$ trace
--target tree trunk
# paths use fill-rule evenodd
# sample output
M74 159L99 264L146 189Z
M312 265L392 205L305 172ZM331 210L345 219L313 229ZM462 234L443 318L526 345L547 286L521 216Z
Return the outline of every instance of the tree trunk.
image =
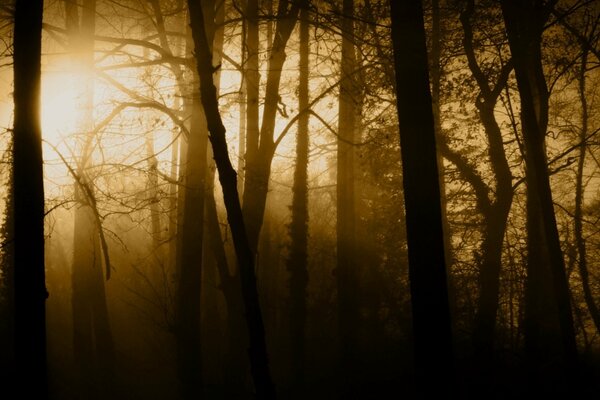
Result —
M201 317L203 244L207 165L208 127L199 91L200 80L195 72L192 93L192 116L188 141L185 171L183 215L180 235L181 249L178 253L180 258L178 262L177 325L176 332L179 375L181 380L183 397L187 399L202 397L202 382ZM215 35L214 13L215 1L202 2L206 19L203 24L208 41L212 45Z
M337 238L337 263L335 272L337 283L338 307L338 325L340 344L340 360L344 378L341 383L344 387L353 382L358 375L357 366L357 333L359 328L358 307L358 275L356 259L356 254L355 199L355 150L354 145L357 122L356 105L359 90L355 74L357 66L354 41L354 0L344 0L342 12L342 30L341 79L339 97L337 158L337 194L336 198L337 220L336 226Z
M182 394L185 399L197 398L202 396L201 347L201 333L200 329L201 307L202 263L202 248L204 221L204 204L206 167L207 135L206 121L204 115L198 92L194 92L193 98L191 126L187 147L187 163L185 169L183 214L179 237L181 249L178 253L177 271L178 281L176 304L176 332L178 367L178 371L182 386ZM197 77L193 82L198 83Z
M3 343L3 352L0 353L0 376L4 377L6 383L14 381L15 348L14 343L15 338L14 325L15 310L14 305L14 274L15 270L14 257L14 204L13 171L9 169L7 182L5 204L6 204L5 215L0 234L2 249L0 253L0 269L2 273L0 281L0 319L6 323L0 324L0 343Z
M73 323L73 345L75 365L78 376L80 395L87 398L102 398L111 385L114 378L114 345L109 320L105 294L104 279L102 271L102 254L98 232L102 228L97 226L93 209L83 187L78 182L75 191L75 197L80 206L75 210L74 233L75 243L73 256L72 277L73 296L72 301ZM89 187L89 183L81 177L81 181Z
M229 274L227 260L221 265L213 255L218 251L224 252L224 244L221 237L220 229L217 222L216 229L219 233L209 239L205 238L203 245L204 258L203 265L202 313L203 349L203 356L206 361L205 376L208 384L222 383L224 374L227 373L228 366L224 363L227 352L223 337L224 333L219 307L220 296L226 293L217 286L218 276L222 266ZM226 1L217 3L211 2L204 3L205 17L209 39L213 47L213 65L220 65L222 61L222 54L224 42L224 24ZM212 149L208 145L206 157L207 162L205 192L205 201L204 214L206 235L213 235L210 221L212 210L216 219L216 205L214 201L214 184L216 167L214 163ZM213 80L219 96L221 77L221 69L214 74ZM238 353L238 358L244 360L243 347ZM234 372L239 376L245 369L239 369ZM235 290L235 294L239 298L239 290ZM243 318L241 325L243 332ZM240 288L238 284L235 288Z
M155 155L154 146L154 132L151 131L146 134L146 151L148 174L148 197L151 220L151 226L150 233L152 241L152 250L157 263L162 263L163 261L161 254L162 252L160 248L163 239L162 234L158 184L159 179L158 174L158 161Z
M304 363L307 291L308 281L308 272L307 268L308 258L308 180L309 133L308 135L309 113L303 113L299 118L298 123L296 145L296 162L294 175L292 208L292 219L289 228L291 242L287 268L290 273L290 307L291 367L292 381L299 386L304 383ZM300 48L298 94L298 110L305 110L309 104L309 20L307 2L306 0L304 6L300 11L299 42Z
M169 197L168 238L169 242L168 257L163 262L163 271L167 271L166 267L177 270L177 255L180 248L180 244L178 228L181 224L182 211L184 202L183 190L179 188L180 184L185 178L185 159L187 151L187 143L180 130L175 129L172 136L173 138L171 158L171 167L170 176L173 182L169 186ZM171 48L159 0L149 0L157 23L153 24L156 28L160 45L166 53L176 56L180 56L183 38L187 39L186 35L187 15L182 11L178 14L176 25L181 28L182 35L175 36L174 52ZM169 65L176 82L173 109L178 111L182 104L181 100L187 93L188 85L184 76L184 70L180 64L174 62ZM183 102L183 115L191 114L191 100L186 98ZM177 7L183 10L183 0L177 0ZM182 52L185 54L187 48Z
M13 388L21 397L44 399L48 397L47 389L45 300L47 296L45 284L44 253L44 199L40 112L41 40L43 0L16 0L15 5L13 46L14 80L13 180L14 210L14 281L15 379Z
M247 113L248 109L247 105L248 93L247 89L248 70L243 68L240 70L241 78L240 88L238 96L239 116L238 154L238 166L237 170L238 176L238 193L244 193L245 162L247 129ZM241 60L240 65L243 66L247 65L247 34L248 26L244 13L242 15L241 41L242 45L240 50L241 54Z
M579 77L579 92L582 110L581 121L581 128L579 136L579 154L576 177L574 221L574 234L577 251L577 263L585 301L596 330L600 333L600 312L594 299L591 287L587 259L587 252L585 240L583 236L583 207L585 186L583 182L586 157L587 152L588 128L589 121L588 104L586 93L586 75L588 52L586 48L583 51Z
M254 267L254 253L251 249L247 234L237 189L237 183L236 174L229 157L224 127L219 110L217 92L213 82L214 68L212 64L212 56L205 30L205 24L202 7L193 0L188 0L192 32L195 46L196 61L200 83L201 99L204 107L211 142L223 192L223 196L239 265L246 320L250 341L249 356L257 397L261 399L272 399L276 397L275 388L270 376L263 320L258 297Z
M436 136L436 141L440 142L444 140L441 124L441 100L440 96L441 78L442 73L441 68L441 44L443 40L441 28L440 5L438 0L432 0L432 24L430 62L431 90L434 121ZM445 176L445 169L442 152L438 151L437 155L438 171L440 183L440 190L442 209L442 219L444 231L444 240L446 263L448 273L449 283L451 280L450 270L453 263L452 242L452 234L447 214L447 202ZM452 291L452 285L448 288Z
M400 2L390 1L392 20L392 37L394 52L397 99L402 157L411 292L417 391L425 398L434 398L441 387L446 388L450 399L456 395L453 368L452 336L444 252L444 242L432 103L429 87L427 56L422 6L421 2Z
M499 95L506 85L512 66L510 62L502 65L494 85L490 85L488 76L484 74L477 59L474 46L472 20L475 9L475 1L469 0L460 16L464 34L463 44L469 68L479 87L480 95L475 104L488 141L488 154L496 185L492 190L489 184L476 189L477 203L484 220L483 239L481 246L481 254L479 282L480 289L478 309L473 334L475 353L480 363L481 383L485 385L493 377L492 364L495 327L499 304L500 278L502 263L502 252L507 222L513 198L512 175L505 150L502 133L494 112ZM492 192L495 198L490 200Z
M259 34L258 11L258 0L248 0L245 12L246 27L246 31L245 45L247 53L245 74L246 80L246 116L247 120L246 127L246 152L245 156L246 174L251 176L254 174L247 170L249 164L251 165L258 155L259 141L260 132L259 125L259 100L260 82L259 59ZM244 180L244 194L246 191L246 183Z
M227 335L228 348L225 363L225 382L228 388L234 393L243 392L245 371L247 362L244 358L244 351L248 341L248 336L244 329L244 316L243 303L240 291L240 279L236 265L234 271L230 273L216 207L214 196L209 192L206 201L206 213L209 245L217 267L221 290L224 296L227 314ZM210 177L209 182L214 181L214 174L212 174L212 181Z
M496 103L496 99L487 98L480 107L480 117L487 135L489 148L488 152L496 183L494 190L495 198L482 212L484 219L483 241L481 246L480 281L480 290L479 307L476 318L474 334L475 349L481 359L489 366L492 361L496 320L499 304L500 278L502 263L502 253L508 217L513 200L512 176L505 152L502 134L494 116L494 110Z
M72 270L73 351L80 393L82 397L99 398L107 394L114 380L114 344L109 319L102 267L102 253L99 236L101 228L96 219L96 212L92 178L88 176L87 169L91 163L94 119L93 113L94 107L94 45L96 0L84 0L80 5L76 2L66 1L65 6L67 17L66 22L73 65L80 70L82 107L79 111L79 129L85 133L76 169L75 198L77 205L74 217L74 248Z
M522 2L515 0L502 0L501 5L516 73L517 83L521 101L521 121L526 154L525 158L528 189L528 196L532 197L532 212L539 213L536 217L540 225L541 243L531 243L528 247L546 244L540 251L547 251L550 277L528 273L528 286L533 287L544 283L530 281L550 279L558 316L563 357L567 371L572 374L577 366L577 350L569 289L555 216L544 144L548 117L548 93L542 68L541 37L549 11L544 1ZM535 267L539 270L542 266L529 265L530 269ZM529 293L530 298L539 294ZM530 242L537 238L529 237Z
M268 72L267 76L262 121L258 132L258 114L257 109L258 93L256 89L259 83L257 79L259 74L254 75L253 37L251 34L254 30L252 5L255 0L248 0L248 38L247 42L248 52L248 79L247 140L246 169L243 198L243 211L251 250L255 255L258 245L260 232L265 211L271 168L271 164L275 150L274 135L277 110L280 98L279 89L283 66L286 59L285 49L296 22L299 9L298 3L285 0L279 1L273 45L269 52Z

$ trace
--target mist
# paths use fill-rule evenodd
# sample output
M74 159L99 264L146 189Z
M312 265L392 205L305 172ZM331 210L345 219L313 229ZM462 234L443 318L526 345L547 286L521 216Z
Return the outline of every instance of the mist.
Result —
M0 0L0 319L0 376L19 393L54 399L279 399L429 398L439 392L449 399L516 398L589 395L598 390L600 337L600 171L598 137L600 130L600 4L597 0L521 1L428 0L410 3L374 0L39 0Z

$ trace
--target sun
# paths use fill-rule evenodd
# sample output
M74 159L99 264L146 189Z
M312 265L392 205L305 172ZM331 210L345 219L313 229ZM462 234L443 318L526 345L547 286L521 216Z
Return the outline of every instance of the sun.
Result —
M42 76L41 114L42 128L42 135L44 140L56 146L69 135L74 133L77 114L77 100L75 90L75 83L72 77L68 72L62 71L47 71Z

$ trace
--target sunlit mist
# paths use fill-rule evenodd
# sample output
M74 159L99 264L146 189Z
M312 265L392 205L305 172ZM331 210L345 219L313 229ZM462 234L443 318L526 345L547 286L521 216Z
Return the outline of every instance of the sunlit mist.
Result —
M533 1L251 0L44 0L41 60L41 109L22 113L41 113L43 160L16 171L24 146L12 145L18 117L19 84L14 81L14 6L27 0L0 1L0 319L11 322L0 326L0 373L17 382L23 346L14 338L24 320L22 289L38 290L36 302L48 291L38 337L48 348L35 354L46 372L48 399L338 399L428 398L438 388L449 398L498 399L589 396L600 391L600 222L600 2L583 0ZM28 216L14 199L23 194L43 164L43 186L38 172L38 264L44 280L13 256L25 239L14 236Z

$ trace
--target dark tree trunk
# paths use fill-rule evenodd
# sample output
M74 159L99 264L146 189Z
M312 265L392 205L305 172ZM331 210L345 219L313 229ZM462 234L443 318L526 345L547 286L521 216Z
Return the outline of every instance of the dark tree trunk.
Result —
M15 360L14 347L14 270L15 266L14 261L14 204L13 171L10 170L7 186L5 217L0 234L2 249L0 253L0 269L2 274L0 281L0 319L6 323L0 324L0 340L3 350L0 354L0 376L4 377L0 380L0 384L4 382L12 382L14 379L14 364Z
M224 250L224 244L221 237L220 230L217 224L218 234L215 238L207 239L205 235L203 254L202 324L203 356L205 366L204 371L206 385L224 381L222 377L228 367L223 362L227 350L223 338L225 332L223 328L219 305L220 296L225 293L217 285L220 266L213 255L215 251L211 251L216 241L220 242L219 250ZM224 21L227 4L225 0L217 3L213 1L204 3L206 26L209 41L212 45L213 65L221 65L224 42ZM208 145L206 157L207 166L206 171L204 218L206 235L211 235L209 225L209 202L214 203L214 184L216 167L214 163L212 149ZM221 70L219 69L215 74L213 79L218 95L221 81ZM243 348L238 354L240 359L244 360ZM240 369L235 372L240 376L244 369ZM239 289L234 292L239 299ZM226 261L223 267L228 268ZM238 283L234 288L240 288ZM243 327L243 318L241 326Z
M14 296L15 317L14 322L15 336L15 385L12 389L22 397L44 399L48 397L47 388L45 305L47 294L45 284L44 253L44 195L40 117L41 37L43 6L43 0L17 0L15 3L13 48L14 76L13 178L14 212Z
M512 176L504 147L502 133L494 115L494 110L501 91L505 86L512 67L510 63L503 65L493 86L489 83L489 77L484 74L477 59L473 42L472 18L474 11L474 1L468 1L460 17L464 32L463 45L470 70L479 88L480 96L475 104L488 141L488 155L495 181L495 187L485 182L475 167L459 153L450 149L445 142L445 138L438 133L440 152L455 165L465 180L471 184L474 189L478 210L483 215L482 240L480 248L479 269L479 302L474 327L473 337L475 357L478 361L479 384L487 390L493 374L492 361L496 320L499 303L500 277L502 262L502 251L508 216L513 199ZM435 46L439 41L434 30L432 47L433 67L431 75L434 80L432 86L432 96L434 103L434 118L436 130L441 129L439 118L439 50ZM435 0L433 19L435 28L439 5ZM446 241L446 251L450 250ZM447 254L446 262L450 261Z
M244 355L244 350L247 345L247 335L244 329L243 305L240 290L239 276L236 265L231 273L226 254L225 244L222 237L214 195L214 183L215 171L211 148L207 147L207 161L204 206L205 229L207 229L204 251L208 249L215 263L219 278L219 288L223 294L227 312L227 340L228 346L225 357L223 374L229 393L241 393L244 389L244 383L247 360ZM205 21L209 38L215 49L213 53L213 64L219 65L224 36L223 35L222 20L224 16L224 5L220 4L217 14L212 8L205 8ZM214 81L218 89L219 74L217 71ZM188 42L188 51L191 56L193 44ZM210 343L210 337L203 337L203 343ZM182 190L180 197L185 200L185 190ZM209 355L204 352L203 359L208 359ZM212 330L212 328L205 325L202 329ZM202 270L210 275L211 272L206 270L208 266ZM204 287L211 284L210 282L203 282ZM208 310L209 305L207 302L203 308ZM213 15L215 18L214 25L211 19ZM184 219L180 218L181 225ZM218 25L222 28L215 29ZM203 260L207 260L206 254ZM204 298L208 297L205 293Z
M219 110L217 92L213 82L214 68L212 64L212 56L205 30L205 24L202 7L193 0L188 0L193 38L195 45L196 62L200 81L201 100L204 108L211 142L223 192L223 196L239 265L242 293L250 342L249 353L252 374L254 381L257 397L261 399L272 399L276 398L275 387L270 376L263 319L258 296L254 266L254 253L251 249L247 234L237 189L236 173L229 158L224 127Z
M176 303L176 332L178 367L178 371L182 387L182 394L185 399L200 398L202 393L201 352L201 334L200 330L201 308L202 262L202 246L204 226L204 207L206 164L206 155L208 139L206 123L198 92L194 91L193 97L191 126L188 141L184 185L183 215L179 238L181 247L178 253L177 267L178 285ZM199 80L195 79L196 85Z
M578 358L568 282L555 218L545 150L545 138L548 121L549 95L544 76L541 48L542 34L550 9L550 4L539 1L524 3L513 1L502 1L501 5L512 54L521 102L521 121L525 155L525 170L527 189L527 279L525 283L523 328L526 359L530 375L528 380L531 393L537 393L539 387L546 387L549 392L566 391L570 381L575 377L578 363Z
M209 244L218 271L220 288L224 296L227 314L227 337L228 347L224 365L225 383L232 393L238 393L243 391L246 366L247 362L243 354L249 340L244 328L244 316L243 303L240 291L240 279L236 265L235 271L231 274L229 266L219 223L216 205L214 197L209 191L206 200L206 213ZM209 180L214 179L214 173Z
M421 2L402 2L390 1L392 20L392 38L394 50L398 115L399 115L404 187L412 309L417 390L423 398L434 398L439 391L439 387L445 387L450 398L455 395L452 336L444 252L444 243L432 102L429 86L427 55L422 6Z
M337 283L338 309L338 325L340 344L340 369L345 379L340 383L347 389L357 376L357 333L359 329L358 306L358 266L356 262L357 252L355 217L356 212L355 201L355 133L357 125L356 105L358 97L356 70L357 65L354 41L354 0L344 0L342 12L342 40L338 123L336 207L337 211L336 233L337 237L337 263L335 272Z
M495 83L491 85L488 77L484 73L477 59L474 46L472 20L475 10L475 1L469 0L460 18L464 33L463 46L465 50L469 68L479 87L480 95L475 105L486 134L488 145L488 154L495 181L495 188L487 185L476 188L477 203L484 220L483 239L481 246L481 253L479 283L480 289L478 309L473 334L475 352L480 364L481 382L492 379L492 362L496 321L499 306L500 280L502 261L502 252L508 217L513 200L512 175L504 146L503 136L494 112L500 93L506 86L509 75L512 70L512 63L508 62L501 66Z
M439 0L432 0L432 16L430 62L431 90L435 132L436 132L436 141L440 142L444 140L441 124L441 95L440 97L442 71L441 60L441 46L443 39L441 24L440 7ZM445 167L443 163L443 156L442 152L438 150L437 157L438 169L440 184L440 190L442 209L442 219L444 231L444 237L446 265L449 272L453 263L452 244L452 234L450 224L447 215L447 202L445 176ZM451 282L451 275L448 273L449 283ZM452 285L448 288L452 291Z
M575 243L577 250L577 263L585 301L596 330L600 333L600 312L593 296L590 280L589 271L587 260L587 248L583 232L583 204L585 187L584 184L584 172L586 159L586 155L588 150L587 141L589 120L588 103L586 92L586 75L588 51L584 50L581 63L579 78L579 92L582 110L581 121L581 128L579 136L580 143L576 177L574 223L574 231Z
M290 310L291 364L292 378L296 385L302 385L304 380L304 361L305 339L308 275L307 265L308 261L308 179L309 131L309 113L303 113L298 120L296 144L296 162L294 175L292 209L292 220L289 227L291 243L287 267L290 274ZM309 20L307 2L306 0L304 6L300 12L299 36L300 48L298 94L298 110L305 110L309 104Z
M240 72L241 76L241 82L238 96L239 116L238 155L238 166L237 170L238 174L238 192L242 194L244 190L245 170L245 160L247 136L247 113L248 109L247 104L247 89L248 70L243 68ZM245 14L242 14L242 23L240 39L242 44L240 51L240 65L244 66L247 65L247 58L248 54L247 49L247 38L248 24L245 18Z
M194 72L192 114L187 150L185 173L183 214L180 239L182 248L178 253L180 258L178 263L177 324L176 334L179 373L184 398L189 399L202 397L202 351L201 347L202 280L203 243L207 168L208 127L199 91L200 83L198 75ZM203 24L208 42L212 45L215 38L215 1L206 1L201 3L206 19Z
M246 84L246 144L245 165L248 165L249 160L254 160L257 156L259 145L260 128L259 127L259 98L260 82L259 59L259 35L258 12L258 0L247 0L247 4L245 12L246 32L245 44L246 52L246 67L244 71Z
M535 224L539 223L540 234L538 243L530 243L537 238L530 236L529 250L533 246L543 246L539 251L546 252L550 276L528 273L528 285L530 289L546 280L550 280L557 311L563 357L568 372L573 373L576 369L578 358L568 282L554 210L544 143L548 118L548 93L542 67L541 42L542 33L552 4L547 4L543 1L523 2L516 0L502 0L501 5L514 64L518 88L521 100L521 119L524 143L528 193L532 203L530 216L537 213ZM543 265L533 266L530 259L528 268L540 269ZM539 294L530 292L529 299L535 298ZM530 223L528 228L532 228L535 223Z

